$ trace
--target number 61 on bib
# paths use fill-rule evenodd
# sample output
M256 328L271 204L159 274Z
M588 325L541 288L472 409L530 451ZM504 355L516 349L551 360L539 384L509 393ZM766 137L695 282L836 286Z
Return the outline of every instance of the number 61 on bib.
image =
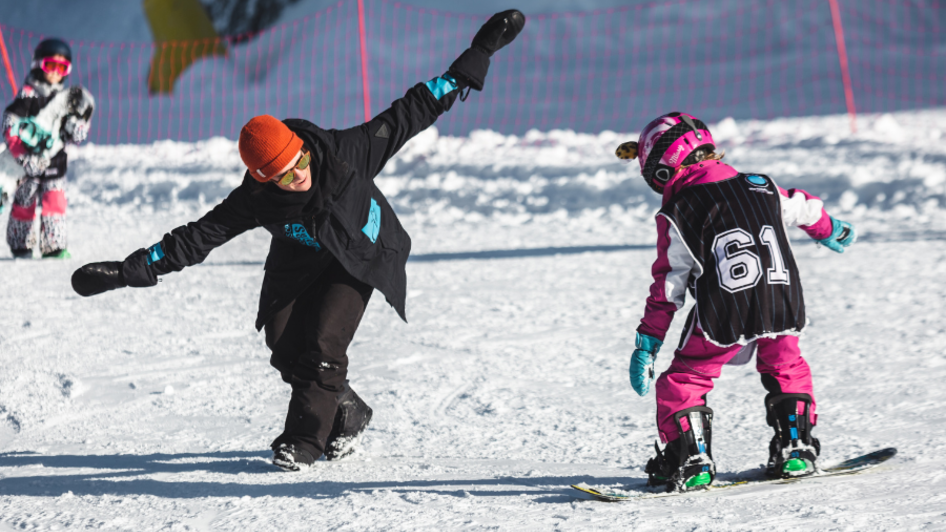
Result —
M715 237L713 245L719 282L721 287L731 293L748 289L757 285L762 276L762 264L759 256L749 249L756 245L753 235L740 227L719 234ZM768 248L772 258L772 267L766 270L766 281L770 284L790 284L790 276L786 269L774 227L765 224L759 234L759 240Z

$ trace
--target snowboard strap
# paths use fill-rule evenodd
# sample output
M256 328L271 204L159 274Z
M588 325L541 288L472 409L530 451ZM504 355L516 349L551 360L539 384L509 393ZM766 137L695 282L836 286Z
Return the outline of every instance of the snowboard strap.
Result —
M683 466L689 457L701 454L705 454L711 458L711 429L713 414L713 410L705 406L696 406L681 411L674 414L674 420L678 427L680 434L678 445L678 451L679 466Z
M768 395L765 400L767 416L767 423L774 428L784 444L793 443L800 440L805 444L811 444L811 405L813 401L809 394L799 393Z

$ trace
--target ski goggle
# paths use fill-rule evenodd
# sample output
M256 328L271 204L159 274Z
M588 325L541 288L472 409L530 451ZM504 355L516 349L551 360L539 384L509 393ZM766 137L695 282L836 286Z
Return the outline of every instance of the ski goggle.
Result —
M289 185L295 178L294 173L294 169L304 170L309 166L311 158L309 151L304 151L302 156L294 168L292 168L285 174L272 180L283 186Z
M68 76L71 72L71 64L68 60L49 57L36 60L33 61L33 68L39 68L44 72L48 74L57 74L61 76Z

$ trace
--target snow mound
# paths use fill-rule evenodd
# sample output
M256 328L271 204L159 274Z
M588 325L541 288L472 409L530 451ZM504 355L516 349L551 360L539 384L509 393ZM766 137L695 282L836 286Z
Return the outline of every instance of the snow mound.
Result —
M620 142L637 138L637 133L582 134L567 130L531 131L521 136L474 130L468 138L441 136L434 126L411 140L375 180L401 216L416 225L443 228L459 224L511 226L534 225L537 241L550 246L560 234L554 227L578 229L586 242L607 243L650 240L650 220L660 202L640 178L637 162L625 163L612 153ZM847 116L788 118L769 121L738 121L729 117L711 126L728 163L740 170L769 174L784 188L802 188L823 198L832 213L861 223L865 232L942 231L946 201L946 149L935 134L946 116L946 109L920 112L861 116L859 132L851 133ZM72 149L70 203L78 209L111 207L197 213L220 201L240 182L244 170L235 143L222 137L193 143L162 141L146 146L85 146ZM498 246L485 241L474 246ZM450 246L449 237L444 237L443 245ZM613 225L626 229L615 233Z

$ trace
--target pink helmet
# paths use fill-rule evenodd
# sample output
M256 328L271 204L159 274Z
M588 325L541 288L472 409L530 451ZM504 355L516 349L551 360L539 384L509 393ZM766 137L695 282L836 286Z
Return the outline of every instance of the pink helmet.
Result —
M671 112L653 120L642 131L637 146L642 174L650 187L658 193L662 193L664 186L674 174L676 169L685 164L693 164L699 161L702 155L715 151L715 144L708 128L703 122L689 114L677 112Z

